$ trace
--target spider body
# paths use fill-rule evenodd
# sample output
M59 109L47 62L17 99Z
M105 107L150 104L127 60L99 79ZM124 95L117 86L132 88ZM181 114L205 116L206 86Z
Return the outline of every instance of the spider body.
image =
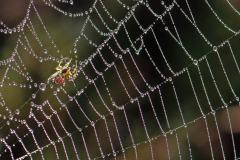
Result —
M70 79L72 76L73 75L71 71L71 68L68 67L68 68L63 69L61 73L63 77L68 78L66 79Z
M65 84L65 80L62 76L58 76L54 78L53 81L54 83L60 85L64 85Z
M76 78L77 74L77 60L75 65L70 66L71 62L71 59L69 60L63 65L62 66L63 61L60 61L60 62L56 68L55 67L56 71L56 72L51 75L48 79L48 82L51 81L56 84L60 85L64 85L65 84L65 80L72 80Z

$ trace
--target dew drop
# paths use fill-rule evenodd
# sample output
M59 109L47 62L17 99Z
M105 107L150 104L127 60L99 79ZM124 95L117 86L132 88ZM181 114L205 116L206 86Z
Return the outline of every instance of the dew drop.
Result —
M35 107L34 102L30 102L30 106L34 107L34 105Z
M132 103L134 103L134 100L132 99L129 101Z
M239 97L236 97L236 101L239 101Z
M20 110L18 109L16 109L15 112L15 114L19 115L20 114Z
M168 81L171 82L172 80L171 76L170 78L169 76Z
M11 120L13 120L13 115L11 113L9 116L10 121Z
M196 60L194 60L193 63L196 67L198 65L198 61Z
M77 53L77 49L75 49L72 51L76 54Z
M80 91L77 91L77 94L78 96L82 94L81 93Z
M48 53L47 49L44 49L43 53L44 51L44 54L46 54Z
M69 97L69 101L73 101L73 97Z
M33 93L32 96L33 100L34 99L36 98L36 94Z
M215 46L213 46L213 51L217 52L215 51L217 51L217 47Z
M113 111L110 111L110 115L114 116L112 115L114 115Z
M41 91L45 91L46 89L46 84L45 83L41 83L39 86L39 88Z

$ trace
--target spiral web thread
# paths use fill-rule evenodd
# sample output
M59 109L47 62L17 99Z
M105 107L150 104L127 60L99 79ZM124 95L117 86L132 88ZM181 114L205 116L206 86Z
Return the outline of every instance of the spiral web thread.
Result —
M202 26L203 17L192 8L196 7L193 0L156 1L154 5L152 1L132 1L112 0L123 17L112 14L103 0L94 0L88 10L77 13L65 12L54 3L61 3L74 6L76 2L67 0L49 1L43 0L44 4L57 13L73 19L82 18L84 22L67 56L76 58L79 64L77 78L63 86L55 86L45 81L39 82L35 81L29 70L31 70L22 57L28 56L29 60L37 61L39 64L58 63L62 57L60 56L61 48L55 41L53 35L49 32L47 23L41 15L35 2L31 0L27 9L26 16L16 27L11 28L2 22L0 32L7 34L19 34L15 48L8 58L0 61L0 65L2 69L1 89L0 94L2 110L1 119L1 159L49 159L49 151L53 159L142 159L141 149L144 145L146 149L144 153L147 159L159 159L158 150L166 151L167 159L192 159L194 155L191 139L190 128L200 121L204 124L203 130L200 134L206 135L208 143L207 147L212 159L216 159L220 156L224 159L231 157L238 158L238 149L235 143L235 136L233 132L231 115L229 110L235 105L239 104L239 95L238 80L240 73L238 62L240 58L237 54L239 39L239 26L225 22L226 18L222 18L216 1L201 0L201 4L206 7L209 14L222 30L224 34L216 39L216 32ZM16 111L12 111L5 98L4 87L19 88L30 92L29 98ZM232 149L232 155L228 154L225 147L218 116L220 112L225 112L225 123L229 129ZM229 0L220 1L230 10L231 14L238 18L240 13ZM216 155L216 146L212 144L213 133L209 130L216 127L217 142L219 146L220 155ZM80 57L82 44L88 44L92 50L87 53L85 58ZM187 30L191 30L191 37L197 38L202 43L197 46L189 37L184 36ZM86 30L91 29L101 38L97 40ZM189 102L184 101L183 92L187 92ZM193 53L194 46L202 49L198 53ZM12 74L17 74L22 80L13 79ZM36 48L41 48L43 53L35 53ZM143 11L149 16L144 18L140 16ZM170 61L169 55L175 55L176 59ZM189 111L194 111L195 115L187 115ZM178 61L177 57L184 57L182 62ZM175 148L171 145L169 141L174 141ZM21 153L17 152L15 148L21 148ZM160 141L160 149L155 145ZM177 48L173 54L171 48ZM133 114L138 118L133 120ZM138 130L134 125L138 123ZM160 66L157 61L162 61ZM42 100L37 100L40 95ZM89 139L90 134L93 138ZM33 17L37 19L33 21Z

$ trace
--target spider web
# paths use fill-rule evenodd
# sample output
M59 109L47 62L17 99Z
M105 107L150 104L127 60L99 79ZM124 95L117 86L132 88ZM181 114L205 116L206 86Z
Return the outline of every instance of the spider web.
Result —
M235 159L239 158L238 125L239 85L240 70L238 63L240 58L239 53L239 17L240 13L237 8L238 3L227 0L218 1L208 0L195 1L191 0L149 1L111 0L113 1L92 0L83 4L74 0L36 1L30 0L24 17L15 27L11 27L3 22L0 23L0 33L10 35L17 35L14 49L3 56L0 62L1 70L1 88L0 92L1 108L0 122L1 150L0 159L116 159ZM76 79L66 82L66 86L61 86L47 82L48 77L53 73L55 68L63 58L70 58L78 62L78 73Z

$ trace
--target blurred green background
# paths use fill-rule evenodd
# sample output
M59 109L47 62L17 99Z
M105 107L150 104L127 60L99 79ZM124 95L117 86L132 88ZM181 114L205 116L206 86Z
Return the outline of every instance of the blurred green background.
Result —
M104 159L130 159L136 159L136 151L139 159L147 160L152 158L151 152L155 159L192 159L196 160L209 159L223 159L222 149L226 159L234 159L234 154L239 158L239 118L238 97L240 89L239 80L240 75L236 63L240 61L239 48L239 34L231 32L228 27L238 32L240 24L239 14L231 8L227 0L196 1L192 0L184 1L180 0L163 2L158 0L144 1L138 5L134 11L129 11L138 1L121 0L109 0L97 1L96 5L97 11L93 8L91 13L82 17L71 17L60 13L40 0L34 0L33 3L38 12L31 8L30 16L22 32L10 34L0 34L0 54L1 60L7 59L16 52L21 58L8 65L0 65L0 75L3 79L6 68L10 68L6 79L0 89L3 104L1 108L1 124L0 135L11 146L15 158L26 155L26 151L11 129L15 130L29 151L38 150L32 154L32 159L43 159L28 129L21 123L24 119L33 131L39 146L44 147L43 152L44 158L48 160L57 159L55 151L51 142L55 142L60 159L67 159L64 150L64 145L69 159L77 159L76 151L81 159L88 159L83 137L87 146L90 158L101 158L101 151L106 156ZM73 83L67 81L65 87L50 83L44 91L39 90L39 84L45 83L63 56L79 61L79 74ZM9 0L0 3L0 19L10 27L16 26L25 16L28 5L27 1ZM55 1L52 4L69 13L85 12L92 6L93 1L75 1L72 5ZM99 49L95 49L109 37L103 34L111 32L116 29L122 19L127 20L121 28ZM10 152L3 143L1 149L1 159L10 159ZM176 37L181 37L182 46L166 31L166 27ZM240 4L238 0L230 2L238 11ZM25 67L18 69L23 72L14 71L21 60ZM98 30L89 22L81 32L85 21L89 18ZM42 44L41 46L30 28L33 27ZM150 12L149 7L157 14L164 16L157 18ZM27 79L19 73L24 73L30 76L32 81ZM188 55L199 61L196 66ZM218 47L219 58L217 52L212 51L214 46ZM144 33L140 27L146 28L152 27ZM124 51L127 47L131 53L123 53L121 47ZM95 129L83 113L95 124ZM176 74L172 73L164 58L168 63ZM96 132L102 149L97 144ZM105 64L113 62L114 66L109 67ZM115 104L119 106L124 105L124 109L116 108ZM42 17L43 25L38 17L37 12ZM141 48L140 36L145 45ZM95 69L103 73L103 77L97 73ZM157 72L156 67L160 70L164 77ZM172 82L163 78L172 77ZM234 58L229 47L228 41L233 51ZM79 132L75 125L84 130ZM71 133L72 139L67 136L67 132ZM118 23L110 17L108 13L112 15ZM96 110L106 118L100 117ZM129 13L131 18L124 19ZM16 110L20 110L20 114L15 114ZM135 52L140 47L139 55ZM140 106L134 99L138 98ZM50 116L52 120L47 119L46 115ZM118 155L114 156L113 148ZM90 57L97 52L95 58ZM58 137L63 137L62 143ZM137 146L135 151L133 141ZM165 12L170 5L169 12ZM229 80L233 90L229 87ZM158 43L161 47L161 52L158 47ZM221 63L225 66L223 71ZM158 127L160 122L162 130ZM109 111L113 111L113 117ZM145 94L141 95L138 90ZM53 113L54 109L58 116ZM91 80L95 79L93 84Z

